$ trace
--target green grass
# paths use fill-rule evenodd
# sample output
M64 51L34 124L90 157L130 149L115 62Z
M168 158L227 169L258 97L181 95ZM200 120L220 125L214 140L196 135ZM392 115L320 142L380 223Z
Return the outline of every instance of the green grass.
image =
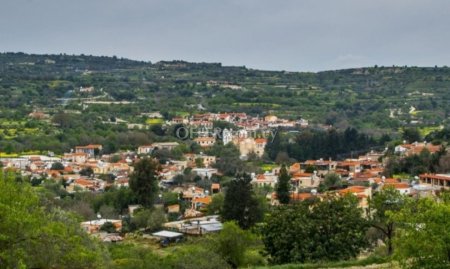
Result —
M190 113L188 112L181 111L177 111L176 110L175 115L181 117L186 117L190 115Z
M431 133L431 132L436 131L441 129L441 127L439 126L429 126L425 127L419 128L419 131L422 137L424 137Z
M264 172L268 171L270 171L268 172L273 171L271 170L279 165L273 164L263 164L262 163L261 168Z
M35 151L26 151L22 152L14 152L8 153L4 152L0 152L0 158L16 158L23 155L36 155L47 154L47 152Z
M0 152L0 158L15 158L19 156L19 154L15 153L10 153Z
M156 119L147 119L146 122L148 125L153 125L162 124L164 123L164 119L154 118Z
M395 178L404 179L409 179L413 177L409 174L405 173L401 173L399 174L395 174L391 177Z
M389 259L385 257L374 256L370 256L364 259L356 260L345 261L322 263L295 264L278 265L263 267L255 267L261 269L265 268L276 269L311 269L334 268L345 268L358 266L381 265L376 268L385 268L396 269L397 267L391 263Z

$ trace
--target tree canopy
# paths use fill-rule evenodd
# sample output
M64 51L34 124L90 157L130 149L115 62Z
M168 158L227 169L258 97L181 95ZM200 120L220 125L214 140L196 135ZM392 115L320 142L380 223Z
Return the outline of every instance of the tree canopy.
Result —
M134 170L130 178L130 182L129 182L131 190L132 190L137 198L138 202L145 207L152 207L155 201L158 190L158 171L160 167L158 162L152 159L145 157L137 162L135 165Z
M290 188L291 186L290 181L290 177L287 170L285 165L283 165L280 171L279 177L278 178L278 182L276 188L276 192L278 201L282 204L288 204L290 200Z
M237 175L237 177L228 183L228 187L225 193L224 203L222 213L222 217L224 221L235 221L242 229L247 229L263 219L263 210L258 199L253 191L251 183L251 177L247 174Z
M394 241L394 257L398 260L404 268L409 268L413 269L426 268L442 269L450 267L450 197L449 193L443 193L440 199L426 198L415 200L410 200L400 211L391 213L391 220L401 224L398 228Z
M41 203L39 196L33 188L26 183L16 182L15 175L11 174L4 175L0 170L0 209L1 213L0 230L0 268L18 268L22 267L35 268L106 268L108 258L100 244L93 240L80 228L78 220L74 215L57 208L46 209Z
M357 198L350 196L340 197L328 196L322 201L318 200L301 202L301 203L282 206L275 209L267 219L267 223L263 228L262 234L265 247L273 263L279 264L286 263L299 263L325 261L332 261L345 260L356 257L363 248L367 246L365 235L367 224L365 220L362 216L362 211L358 207Z

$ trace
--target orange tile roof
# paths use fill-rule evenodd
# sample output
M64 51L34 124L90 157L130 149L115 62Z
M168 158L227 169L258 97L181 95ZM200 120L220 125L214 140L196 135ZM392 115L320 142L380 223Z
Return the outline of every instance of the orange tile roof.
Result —
M90 144L86 146L76 146L76 149L97 149L102 147L102 145L96 144Z
M357 194L363 192L367 189L367 187L359 186L350 186L350 187L337 191L341 194L345 194L350 193Z
M255 143L260 144L262 144L267 143L267 139L263 138L257 138L256 140L255 138Z
M76 179L75 182L76 184L81 185L86 187L91 186L95 185L94 184L94 182L90 180L82 179L84 178L78 178L80 179Z
M265 178L264 174L258 174L256 178L258 180L265 180Z
M340 166L354 166L361 165L361 162L357 161L340 161L342 162L338 162L337 165Z
M420 178L424 178L437 179L441 180L450 181L450 175L434 174L426 174L428 173L419 175Z
M296 178L300 177L310 177L314 174L310 173L301 172L297 172L295 173L291 176Z
M314 196L310 193L291 193L290 198L292 199L290 200L297 201L302 201L313 197Z
M397 183L401 182L397 179L393 178L386 178L385 180L384 178L384 183L387 184L391 184Z
M212 199L211 196L207 196L205 197L197 197L192 200L193 203L200 203L207 204L211 203Z

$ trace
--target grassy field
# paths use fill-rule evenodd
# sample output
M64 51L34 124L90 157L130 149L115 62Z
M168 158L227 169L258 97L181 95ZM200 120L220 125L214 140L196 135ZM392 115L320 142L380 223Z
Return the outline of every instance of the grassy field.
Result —
M365 259L357 260L346 261L325 263L309 264L289 264L272 266L262 267L254 267L257 269L268 269L266 268L275 269L333 269L344 268L357 269L361 268L370 269L380 269L384 268L396 269L400 268L395 264L389 261L386 258L371 256Z
M429 126L425 127L419 128L419 131L422 137L424 137L428 135L429 134L434 131L440 130L443 128L440 126Z
M156 118L154 119L147 119L146 122L148 125L153 125L162 124L164 123L164 119Z
M279 165L273 164L263 164L262 163L261 168L264 172L269 171L267 172L273 171L271 170Z
M16 153L12 153L0 152L0 158L15 158L24 155L36 155L47 154L47 152L33 151L26 151L24 152Z

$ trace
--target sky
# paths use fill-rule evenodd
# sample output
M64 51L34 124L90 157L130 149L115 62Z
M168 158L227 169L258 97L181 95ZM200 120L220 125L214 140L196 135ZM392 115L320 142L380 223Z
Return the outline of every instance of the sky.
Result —
M450 1L444 0L241 0L0 0L0 52L24 52L29 53L105 55L155 62L162 60L182 60L194 62L220 62L225 65L234 65L266 70L307 71L318 71L378 65L383 66L402 65L413 66L441 66L450 64Z

